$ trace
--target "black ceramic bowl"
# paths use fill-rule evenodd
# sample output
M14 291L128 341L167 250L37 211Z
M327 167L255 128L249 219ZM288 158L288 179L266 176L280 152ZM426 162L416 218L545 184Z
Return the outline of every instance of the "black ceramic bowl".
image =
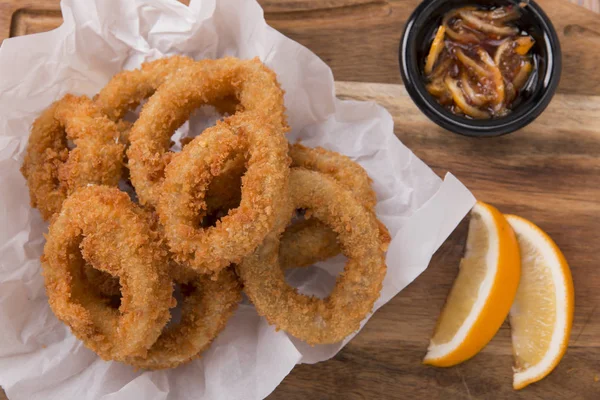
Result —
M521 18L515 22L517 26L531 35L536 42L532 50L537 60L537 66L510 113L506 116L484 120L477 120L455 115L437 102L435 98L428 93L425 87L426 81L423 71L425 60L435 32L441 23L444 14L452 9L469 5L488 7L521 3L509 0L500 1L489 0L425 0L416 9L407 22L400 45L400 67L403 80L409 94L418 107L434 122L440 126L455 133L471 136L488 137L506 134L522 128L539 116L548 105L558 86L562 66L560 44L555 30L550 20L535 2L529 0L527 6L523 8Z

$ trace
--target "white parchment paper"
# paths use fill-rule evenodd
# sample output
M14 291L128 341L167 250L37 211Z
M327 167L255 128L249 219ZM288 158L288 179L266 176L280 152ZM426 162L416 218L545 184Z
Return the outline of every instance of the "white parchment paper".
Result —
M373 103L336 100L331 69L312 52L266 25L261 7L253 0L192 0L189 8L175 1L159 0L108 1L104 0L63 0L61 5L65 23L52 32L5 40L0 50L0 383L10 400L29 399L261 399L269 395L298 362L314 363L333 357L350 339L335 345L310 347L267 324L247 302L241 305L227 327L201 359L173 370L152 372L136 371L122 364L103 361L81 344L53 315L47 303L39 261L47 227L36 210L30 209L27 186L19 171L32 122L44 108L68 92L93 96L117 71L139 67L142 62L173 54L184 54L198 59L231 56L246 58L257 56L276 72L286 92L285 99L291 128L290 141L302 140L308 146L318 145L348 155L362 165L373 179L379 199L378 214L394 238L387 256L388 272L376 310L424 271L432 255L472 206L475 198L451 174L443 181L394 136L392 118L386 110ZM288 279L306 293L326 295L344 261L340 258L309 269L293 271Z

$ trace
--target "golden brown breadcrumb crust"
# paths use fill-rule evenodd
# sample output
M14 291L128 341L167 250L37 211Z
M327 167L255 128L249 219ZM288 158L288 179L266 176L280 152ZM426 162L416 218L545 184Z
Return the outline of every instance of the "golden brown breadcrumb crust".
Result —
M159 336L170 317L169 308L173 305L172 286L167 269L167 254L148 225L146 220L138 211L125 192L103 186L88 186L77 191L64 202L61 210L50 226L42 260L43 273L50 306L57 317L70 327L74 335L104 359L122 360L126 357L134 355L144 356ZM85 263L119 278L122 296L119 309L115 310L97 300L85 287L82 272Z
M176 79L167 80L154 94L144 106L138 120L132 128L129 136L130 146L127 152L132 183L142 205L156 206L159 200L166 167L174 153L169 151L171 135L190 117L192 112L203 105L211 104L235 94L239 103L237 115L253 111L261 113L283 136L289 129L286 122L283 94L275 74L257 59L241 60L234 58L223 58L218 60L202 60L180 70Z
M301 294L286 283L278 258L280 233L286 223L285 218L278 222L279 228L267 236L263 244L251 255L246 258L236 267L244 285L244 290L260 314L277 327L310 344L322 344L338 342L359 328L361 322L371 310L379 295L386 272L385 260L377 224L371 216L352 194L327 175L294 167L290 175L290 203L287 207L288 219L296 208L304 208L310 211L314 217L327 225L337 234L342 251L349 259L332 292L325 300Z
M165 228L165 234L170 247L178 261L202 273L216 272L232 263L236 263L256 248L273 228L276 216L274 211L278 200L287 196L287 182L289 171L289 159L287 155L287 142L279 129L273 127L269 121L256 114L245 112L231 117L204 132L174 157L168 166L157 211ZM224 162L234 152L248 153L248 167L242 179L242 192L239 206L220 219L214 227L202 228L198 226L198 218L203 216L206 210L205 193L214 176L220 174Z
M62 204L68 195L88 184L99 184L116 186L122 174L124 146L120 141L121 128L111 121L85 96L79 97L68 94L43 112L33 125L21 171L28 183L32 207L38 208L45 220L49 220L55 213L59 212ZM72 140L76 147L70 151L68 147L68 140Z

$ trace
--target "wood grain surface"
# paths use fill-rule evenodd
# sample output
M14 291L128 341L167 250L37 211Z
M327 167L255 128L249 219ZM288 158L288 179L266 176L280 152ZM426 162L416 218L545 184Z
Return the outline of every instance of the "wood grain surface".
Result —
M569 350L556 370L543 381L518 392L511 390L512 358L509 326L505 324L490 344L472 360L453 368L439 369L421 365L434 324L455 276L466 238L466 223L462 223L435 255L428 270L378 312L361 333L332 360L314 365L298 365L268 399L591 399L600 399L600 276L596 243L600 229L600 32L600 16L563 0L538 0L555 23L563 47L564 69L559 91L549 108L537 121L522 131L499 138L479 140L453 135L432 124L418 111L401 86L398 68L398 43L405 22L419 0L261 0L268 22L283 33L310 48L332 67L337 80L354 82L337 82L338 95L344 98L377 101L394 115L396 135L440 175L451 170L479 199L495 204L504 212L519 214L535 222L552 236L564 252L572 268L576 297L576 312ZM47 31L61 24L59 0L0 0L0 38ZM597 10L599 0L572 0ZM7 399L0 390L0 400Z

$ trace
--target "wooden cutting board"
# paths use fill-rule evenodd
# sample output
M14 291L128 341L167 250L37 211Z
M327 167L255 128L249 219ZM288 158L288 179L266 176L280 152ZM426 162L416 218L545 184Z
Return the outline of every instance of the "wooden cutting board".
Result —
M412 103L400 83L397 48L404 22L417 4L417 0L285 0L261 1L269 24L314 51L332 67L336 79L350 82L337 82L338 95L344 98L377 101L394 115L396 135L439 174L451 171L481 200L492 202L505 212L516 213L532 220L552 236L564 252L572 268L576 297L576 310L569 350L560 365L548 378L517 393L511 389L512 361L509 326L505 324L490 344L472 360L453 368L438 369L421 365L433 327L456 273L466 237L466 224L462 223L435 255L428 270L376 314L362 332L332 360L314 365L299 365L271 395L270 399L580 399L600 398L600 259L596 243L600 233L600 47L600 16L562 0L539 0L554 22L563 45L564 69L559 92L547 111L533 124L521 131L504 137L480 140L458 136L442 130L427 120ZM0 0L0 39L52 29L62 23L57 0ZM598 7L598 0L583 0L590 7Z

